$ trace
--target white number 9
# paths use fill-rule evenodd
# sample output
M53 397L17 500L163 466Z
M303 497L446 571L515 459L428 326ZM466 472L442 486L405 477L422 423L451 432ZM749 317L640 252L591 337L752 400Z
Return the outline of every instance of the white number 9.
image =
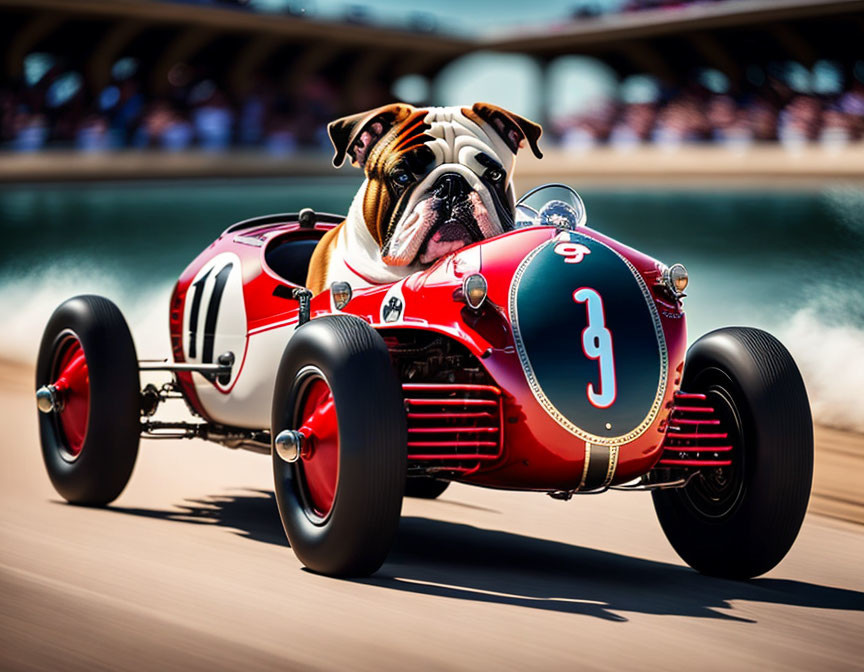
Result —
M582 348L584 353L589 359L598 360L599 372L599 393L592 382L587 384L587 396L590 403L594 406L600 408L607 408L613 404L617 395L612 335L605 325L605 315L602 298L596 290L585 287L581 287L573 293L573 300L578 303L586 303L587 325L582 332Z

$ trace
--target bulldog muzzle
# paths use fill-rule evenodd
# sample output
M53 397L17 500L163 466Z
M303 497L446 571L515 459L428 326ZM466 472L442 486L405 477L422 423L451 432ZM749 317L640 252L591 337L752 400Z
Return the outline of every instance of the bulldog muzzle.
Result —
M478 216L487 216L481 201L470 198L473 191L463 177L456 173L444 173L434 184L427 205L429 214L434 218L419 251L419 259L421 263L427 263L469 244L480 240L484 237L478 222ZM478 205L483 211L478 213Z

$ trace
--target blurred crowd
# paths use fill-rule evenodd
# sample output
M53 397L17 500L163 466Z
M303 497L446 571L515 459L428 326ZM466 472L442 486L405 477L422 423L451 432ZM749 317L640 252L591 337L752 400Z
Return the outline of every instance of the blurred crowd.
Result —
M232 96L213 79L197 77L180 64L169 73L170 89L162 96L148 95L140 78L135 74L119 73L109 85L94 95L75 76L48 71L34 84L0 88L0 145L9 151L32 152L48 147L74 149L91 152L125 149L157 149L173 152L195 149L217 152L235 148L263 149L275 155L329 148L325 124L340 114L337 91L323 79L311 79L293 97L280 93L280 88L260 80L241 96Z
M848 88L829 95L799 92L776 79L757 89L738 95L727 92L717 93L703 86L695 85L648 100L608 101L592 106L584 113L555 120L553 131L563 147L576 150L607 144L623 149L650 143L671 148L690 143L714 143L743 148L755 143L776 142L792 149L813 143L839 148L860 140L864 134L864 84L855 79Z
M349 110L337 87L323 77L309 79L292 92L288 84L260 77L247 85L243 93L231 92L208 72L178 63L167 73L167 84L158 95L144 84L152 80L131 57L115 62L109 83L97 91L73 71L66 71L49 55L32 54L25 59L24 76L19 83L0 83L0 149L23 152L52 148L97 152L125 149L154 149L177 152L193 149L216 152L245 147L277 155L330 150L325 124L343 114L392 101L392 95L381 84L364 88L361 101L352 101ZM778 142L791 149L814 143L837 149L864 139L864 62L858 62L851 71L835 63L822 62L811 71L796 63L773 69L747 68L760 74L758 80L749 75L745 90L737 91L720 72L704 70L688 84L673 89L646 75L631 76L578 113L556 116L553 109L546 120L547 140L574 151L607 144L623 150L648 143L670 148L692 143L715 143L741 148L755 143Z

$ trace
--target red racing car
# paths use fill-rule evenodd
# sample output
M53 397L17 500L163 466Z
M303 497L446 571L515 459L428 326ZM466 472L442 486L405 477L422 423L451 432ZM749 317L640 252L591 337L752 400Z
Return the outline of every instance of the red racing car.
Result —
M70 503L105 506L120 494L132 473L140 438L198 438L271 455L279 512L293 551L309 569L332 576L365 576L379 569L395 538L403 496L436 497L453 481L487 487L544 492L557 499L609 490L650 491L665 534L682 558L701 573L745 579L772 569L791 547L805 514L811 485L813 446L810 406L798 369L786 349L770 334L751 328L723 328L699 338L688 350L682 301L689 277L681 264L667 266L586 226L584 206L574 190L551 184L530 193L517 204L517 226L511 231L469 246L394 284L357 288L339 282L315 297L302 286L314 246L342 217L310 211L254 218L231 226L190 264L176 284L169 308L173 362L139 362L126 321L113 303L97 296L75 296L56 309L45 330L38 359L36 392L43 457L54 487ZM163 402L182 398L196 420L173 422L156 419ZM141 387L139 372L159 370L171 374L168 383Z

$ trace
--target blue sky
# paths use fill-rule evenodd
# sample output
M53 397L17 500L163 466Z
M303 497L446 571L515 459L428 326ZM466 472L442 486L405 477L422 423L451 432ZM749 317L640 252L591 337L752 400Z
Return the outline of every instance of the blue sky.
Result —
M371 20L377 23L404 24L414 12L435 16L441 31L471 34L481 34L495 32L502 29L517 29L521 25L533 25L551 23L568 19L575 8L586 6L611 10L623 4L627 0L547 0L531 3L502 0L437 0L433 2L413 0L364 0L357 2L342 0L252 0L253 4L275 8L286 4L307 8L310 14L322 18L342 18L349 7L364 7Z

